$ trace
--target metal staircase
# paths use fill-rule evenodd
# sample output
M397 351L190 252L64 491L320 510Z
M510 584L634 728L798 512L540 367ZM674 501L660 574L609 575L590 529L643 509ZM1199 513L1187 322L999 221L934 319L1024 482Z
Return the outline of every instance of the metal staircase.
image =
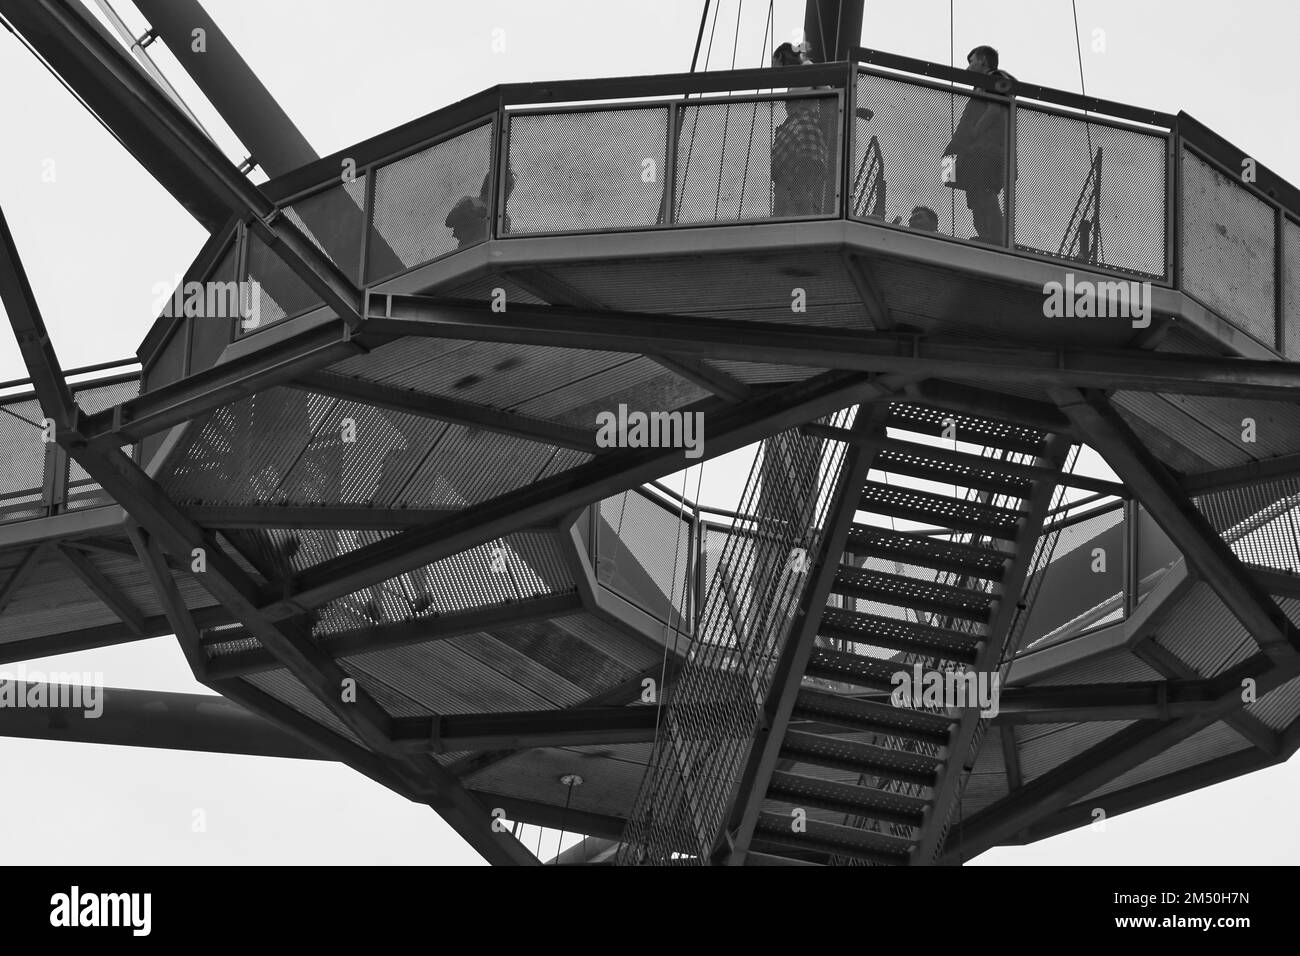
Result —
M1059 439L1030 427L898 402L889 408L886 437L875 443L875 455L815 639L746 856L748 864L894 865L929 862L930 846L941 845L944 832L980 738L965 721L980 721L975 711L893 706L894 674L920 663L925 671L953 669L998 670L1019 614L1006 613L1021 601L1032 570L1031 561L1068 449ZM934 438L954 437L968 450L930 444ZM904 530L899 521L928 525Z

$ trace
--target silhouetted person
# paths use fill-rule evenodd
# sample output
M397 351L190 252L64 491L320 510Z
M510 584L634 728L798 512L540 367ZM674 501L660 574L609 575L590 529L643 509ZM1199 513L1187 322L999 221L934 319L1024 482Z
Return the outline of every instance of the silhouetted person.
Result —
M911 213L908 224L909 228L922 231L938 232L938 214L928 206L916 206ZM901 215L892 220L894 224L901 224Z
M999 195L1004 186L1006 162L1006 109L1002 104L972 96L967 104L944 155L956 157L956 180L949 184L965 191L978 239L993 244L1003 244L1005 226ZM968 54L968 70L996 76L1015 82L1011 76L998 68L998 52L990 46L978 46Z
M489 223L491 215L490 193L491 187L491 172L484 177L479 196L463 196L446 216L445 225L451 229L453 236L457 241L457 249L462 249L485 240L490 236ZM515 183L513 171L509 169L505 185L505 195L499 199L503 205L507 201ZM508 215L503 214L502 233L510 233L510 223Z

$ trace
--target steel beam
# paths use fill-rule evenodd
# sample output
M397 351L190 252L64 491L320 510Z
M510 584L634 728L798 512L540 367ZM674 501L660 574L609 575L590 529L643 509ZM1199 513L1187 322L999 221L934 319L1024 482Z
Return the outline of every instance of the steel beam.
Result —
M292 385L309 391L417 416L463 425L469 427L594 454L598 451L595 441L595 421L589 430L522 415L447 397L375 383L360 379L326 372L314 372L302 376Z
M219 696L104 687L96 689L98 716L91 716L84 707L0 707L0 736L7 737L230 754L316 760L332 759L280 727ZM71 690L59 691L60 685L46 684L47 700L72 699ZM16 681L9 692L22 696L30 692L33 684Z
M80 551L60 544L55 548L58 555L97 598L117 616L134 636L141 637L145 631L144 616L90 559Z
M130 643L140 640L175 634L172 624L164 614L144 618L142 634L131 632L122 622L48 635L43 635L0 643L0 664ZM193 613L197 623L204 627L233 623L235 617L228 611L218 605L198 609Z
M213 199L238 217L248 219L268 245L350 329L359 326L362 297L355 285L286 217L226 159L221 152L80 5L69 0L0 0L0 10L77 93L93 105L111 129L120 124L128 137L142 128L151 148L132 151L148 171L184 183L184 194L199 197L206 211ZM208 212L200 221L211 220Z
M209 530L274 529L314 529L318 530L359 529L398 530L420 526L454 515L456 511L447 509L357 507L329 505L320 506L240 505L192 505L184 507L186 514L197 524Z
M1067 807L1048 816L1018 835L1014 843L1025 844L1038 841L1095 822L1094 810L1104 809L1107 819L1274 765L1278 761L1267 757L1252 749L1247 749L1183 770L1162 776L1150 781Z
M447 715L396 720L395 739L400 749L414 753L442 753L472 750L515 750L532 748L627 744L654 741L660 715L658 706L605 706L499 713Z
M589 463L470 508L457 517L401 533L323 563L298 575L293 594L270 600L262 610L270 621L295 616L329 601L529 526L550 521L608 496L699 462L685 457L682 449L620 449L603 455ZM772 434L893 389L900 379L884 377L878 379L830 375L769 393L744 405L724 409L710 421L704 459L715 458Z
M1259 654L1215 679L1219 693L1214 703L1195 715L1166 721L1143 721L1129 727L1043 775L962 823L946 842L941 862L966 860L1077 801L1110 780L1130 770L1242 707L1241 681L1248 677L1254 679L1260 696L1300 675L1300 658L1278 664Z
M369 652L394 649L552 618L582 610L582 603L576 594L565 593L471 610L349 630L328 636L322 643L329 654L338 659ZM210 679L221 680L272 670L282 666L274 655L264 648L222 656L207 664ZM219 636L212 636L204 644L220 642Z
M258 612L257 585L202 529L195 525L153 480L123 452L113 437L90 441L78 430L85 417L72 401L7 226L0 230L0 297L16 334L26 345L23 354L40 403L59 424L55 437L75 461L174 557L188 559L197 552L206 558L206 567L195 578L273 653L310 692L385 762L386 774L410 790L431 792L430 805L490 862L532 864L536 862L510 834L495 833L485 810L432 757L414 757L397 752L391 736L391 718L296 622L272 623Z
M1218 698L1214 681L1197 679L1194 672L1169 681L1098 684L1057 685L1003 688L998 696L999 712L992 719L995 724L1006 726L1033 723L1064 723L1153 719L1167 719L1199 713L1212 705Z
M1197 509L1165 466L1153 455L1106 400L1095 393L1086 397L1075 390L1052 388L1049 393L1073 422L1088 444L1098 451L1144 506L1188 562L1246 628L1267 654L1279 660L1295 657L1300 651L1300 635L1292 622Z
M762 711L762 718L750 747L736 791L733 796L722 844L714 850L715 859L732 866L743 865L751 844L767 789L779 758L779 754L828 599L837 574L864 483L880 445L887 437L885 426L889 406L883 403L859 409L851 431L860 441L848 443L818 546L815 563L805 584L798 614L778 660Z
M970 380L1047 387L1069 386L1292 400L1300 383L1300 363L1225 357L1207 357L1126 349L1079 349L996 345L984 340L884 332L871 333L752 321L518 305L496 314L487 306L412 295L371 295L367 307L367 333L391 336L418 335L461 340L503 342L642 354L661 353L706 358L856 371L908 373L927 378ZM1006 397L1010 407L1019 408L1024 400Z
M1184 492L1190 496L1249 486L1267 481L1291 478L1300 478L1300 452L1277 457L1180 477L1179 482Z

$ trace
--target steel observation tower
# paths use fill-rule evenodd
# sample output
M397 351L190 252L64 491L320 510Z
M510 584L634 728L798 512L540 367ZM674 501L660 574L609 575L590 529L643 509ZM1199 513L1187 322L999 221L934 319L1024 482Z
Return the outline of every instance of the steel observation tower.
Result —
M39 256L19 222L1 222L0 297L30 377L0 394L0 664L174 633L196 678L225 699L109 688L102 717L0 708L0 735L339 761L441 816L492 864L540 863L518 837L521 823L584 836L547 863L956 865L994 846L1031 842L1289 759L1300 734L1300 190L1194 119L862 48L862 0L807 0L812 65L500 85L321 158L196 0L134 0L152 30L118 37L76 0L0 0L7 23L209 233L170 305L150 324L134 359L73 371L61 367L21 260ZM745 491L726 508L707 506L660 481L697 462L681 447L596 442L596 416L622 408L703 421L703 461L757 445ZM942 173L959 122L979 113L1001 235L974 219L965 190ZM147 54L156 41L170 49L250 153L234 166L197 125ZM893 699L899 671L999 679L997 711ZM780 144L800 116L804 163L793 200ZM1049 315L1053 288L1070 313Z

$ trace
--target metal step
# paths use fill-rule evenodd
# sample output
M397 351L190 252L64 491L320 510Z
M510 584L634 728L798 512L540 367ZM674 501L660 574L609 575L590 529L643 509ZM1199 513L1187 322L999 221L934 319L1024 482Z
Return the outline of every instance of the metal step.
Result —
M958 531L982 534L1005 541L1015 541L1022 512L886 484L869 480L864 485L859 507L863 511L920 522Z
M808 820L805 832L793 832L793 818L764 812L760 814L756 827L755 836L756 841L761 837L762 843L845 856L869 862L891 865L906 865L913 845L911 841L879 832Z
M745 855L745 865L750 866L821 866L821 864L791 856L785 856L777 853L757 852L752 849Z
M804 688L798 692L791 719L833 724L852 731L877 733L900 737L919 743L943 746L948 743L951 719L944 715L893 706L886 700L877 702Z
M845 550L856 555L894 561L996 582L1002 579L1006 563L1011 556L1009 552L958 542L954 542L941 538L859 524L854 524L850 530Z
M893 403L886 421L887 427L944 438L951 424L957 441L1020 453L1040 455L1046 451L1046 433L1030 427L993 419L987 419L917 403Z
M890 692L896 687L892 676L901 669L910 670L910 666L894 661L887 661L821 648L813 648L804 676L849 684L869 689Z
M929 654L962 663L974 663L982 636L905 620L858 612L842 608L827 607L824 611L817 633L823 637L870 645L891 650Z
M791 730L785 735L779 757L802 763L842 770L931 787L935 785L937 759L917 754L874 746L840 738Z
M863 816L884 822L916 827L921 826L928 802L917 798L867 787L834 782L777 770L772 777L767 794L767 799L806 808L811 807L852 816Z
M983 456L912 443L896 439L886 439L872 464L872 470L921 479L1023 499L1031 495L1034 485L1034 481L1016 475L1010 462L1004 464Z
M997 596L970 589L888 572L842 566L837 570L831 589L832 593L981 623L988 623Z

